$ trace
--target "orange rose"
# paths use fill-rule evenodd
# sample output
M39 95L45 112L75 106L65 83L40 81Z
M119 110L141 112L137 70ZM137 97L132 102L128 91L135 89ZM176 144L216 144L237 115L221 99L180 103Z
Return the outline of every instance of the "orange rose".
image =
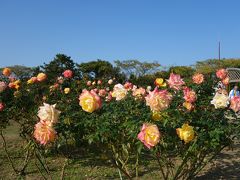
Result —
M44 81L45 79L46 81L47 75L44 73L39 73L37 76L37 80L40 82Z
M4 76L9 77L11 73L11 69L7 68L4 68L2 72L2 73Z

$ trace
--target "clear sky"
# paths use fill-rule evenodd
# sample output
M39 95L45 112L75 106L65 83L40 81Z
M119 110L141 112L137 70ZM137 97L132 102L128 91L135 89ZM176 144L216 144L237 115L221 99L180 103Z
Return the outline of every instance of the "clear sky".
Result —
M91 60L102 59L112 61L116 60L137 59L144 61L157 61L163 65L191 65L200 60L218 57L218 41L221 41L222 51L221 49L222 57L226 58L233 57L233 58L240 57L240 0L142 0L37 0L0 0L0 66L14 65L17 64L29 66L41 65L45 62L49 62L58 53L64 53L73 58L77 62L85 62Z

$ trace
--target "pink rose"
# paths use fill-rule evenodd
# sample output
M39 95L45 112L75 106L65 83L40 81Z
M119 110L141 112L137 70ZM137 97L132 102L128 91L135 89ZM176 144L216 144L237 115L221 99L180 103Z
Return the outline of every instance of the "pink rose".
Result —
M129 82L127 82L124 84L124 88L128 90L131 90L133 88L133 84Z
M199 84L203 83L204 79L204 75L200 73L196 73L198 74L194 74L192 78L192 79L195 84Z
M91 86L92 84L92 82L91 81L87 81L87 86Z
M74 73L70 70L66 70L63 72L63 76L66 78L72 78L73 74Z
M156 86L156 88L152 92L150 91L148 95L145 97L146 101L146 105L149 106L152 111L161 111L167 109L169 107L172 97L172 95L166 90L161 90L159 91Z
M110 91L107 96L106 95L105 101L110 102L112 99L112 92Z
M185 82L182 80L184 79L181 79L180 75L172 73L171 72L169 79L167 80L169 87L176 90L180 90L183 84L184 86Z
M104 89L100 89L98 94L100 95L98 96L104 97L106 95L107 91Z
M236 96L231 99L230 109L231 109L235 112L236 112L240 111L240 97Z
M46 145L49 142L54 142L54 141L56 138L56 134L57 134L53 127L52 126L51 122L42 120L35 125L34 136L36 140L40 142L40 144Z
M60 84L63 84L64 80L62 76L61 76L57 78L57 82Z
M148 148L151 149L153 147L159 142L160 138L160 133L157 126L156 125L144 123L142 127L141 131L138 135L138 139Z
M196 95L195 91L191 90L190 88L186 87L185 89L184 87L183 94L184 92L184 97L182 98L184 98L186 102L192 103L196 101L197 98Z
M102 83L101 79L100 81L99 79L97 82L98 85L101 85Z
M7 87L7 84L5 82L1 81L0 82L0 93L4 91Z
M5 107L3 103L1 101L0 106L0 112L4 110L4 106Z
M224 69L220 69L216 72L216 76L220 79L223 79L227 77L227 71Z

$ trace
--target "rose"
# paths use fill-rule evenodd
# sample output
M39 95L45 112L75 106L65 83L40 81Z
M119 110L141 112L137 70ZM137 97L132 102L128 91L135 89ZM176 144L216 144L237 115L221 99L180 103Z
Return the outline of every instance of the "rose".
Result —
M47 75L43 73L39 73L37 76L37 80L40 82L44 81L45 79L46 81Z
M194 105L192 103L188 102L184 102L183 104L183 108L184 107L189 111L193 110L194 109Z
M92 84L92 82L91 81L87 81L87 86L91 86Z
M145 96L146 92L146 90L144 88L140 87L141 88L133 89L133 91L132 95L137 98L141 98Z
M147 92L151 91L152 87L151 86L147 86L147 91L146 89Z
M71 90L69 89L71 88L64 88L64 92L65 94L69 94Z
M184 123L181 128L177 128L176 130L177 134L181 140L182 140L186 143L188 143L194 139L195 135L195 133L193 127L188 125L187 123Z
M191 89L187 87L183 89L184 97L182 98L186 99L184 100L191 103L195 102L197 98L196 95L195 91L191 90Z
M154 83L156 86L161 87L166 87L166 84L162 78L156 78L156 79Z
M144 123L139 134L138 133L138 138L146 147L150 149L151 148L153 147L159 142L160 138L160 133L157 126L153 124Z
M110 102L112 99L112 92L110 91L107 96L106 95L105 101Z
M193 75L192 78L192 79L195 84L199 84L203 83L204 79L204 75L200 73L197 73Z
M152 93L150 90L149 94L145 97L146 101L146 105L149 106L152 111L158 111L156 112L164 110L168 108L172 98L172 96L167 90L163 90L159 91L156 87Z
M56 123L58 122L58 118L61 112L55 108L56 106L56 104L52 105L45 103L42 104L44 105L39 107L38 116L41 119L39 120L49 121L51 123Z
M212 102L211 100L211 105L212 103L215 107L215 109L222 108L226 108L228 106L229 102L229 97L227 95L223 94L221 94L217 92L213 98Z
M118 84L114 86L112 94L112 97L115 97L117 101L124 99L126 97L128 90L127 92L127 88L126 90L125 88L122 84Z
M224 69L219 69L218 71L217 69L216 75L219 79L223 79L227 77L227 71Z
M9 89L10 88L15 88L17 91L20 87L20 85L21 81L19 80L15 80L17 81L11 82L8 84Z
M240 111L240 97L238 96L236 96L232 98L230 102L231 102L230 106L230 110L231 109L235 112L236 112Z
M51 92L59 88L59 84L58 83L54 83L56 84L52 85L49 87L50 91Z
M9 68L4 68L2 72L3 75L7 77L11 75L11 69Z
M110 86L113 82L113 80L111 79L110 80L109 78L108 83Z
M27 82L27 84L32 84L36 82L37 82L37 77L31 77Z
M101 101L100 97L96 94L96 92L92 90L93 91L84 90L83 91L79 97L79 102L80 100L79 104L82 108L85 111L91 113L96 110L100 108L101 108Z
M133 88L133 84L129 82L127 82L124 84L124 88L128 90L131 90Z
M106 96L107 91L104 89L100 89L98 94L100 94L98 95L102 97Z
M49 142L54 142L54 141L56 138L56 134L57 134L53 127L52 126L51 122L42 120L42 121L39 122L35 125L34 134L33 134L36 140L40 142L41 144L45 145Z
M73 74L74 73L70 70L66 70L63 72L63 76L66 78L72 78Z
M4 91L7 87L7 84L5 82L1 81L0 82L0 93Z
M183 84L184 86L185 82L182 80L184 79L181 79L180 75L172 73L171 72L169 79L167 80L169 87L176 90L180 90Z
M0 106L0 112L4 110L4 106L5 107L3 103L1 101Z
M62 76L61 76L57 78L57 82L60 84L63 84L64 80Z
M222 82L224 85L228 85L230 80L229 77L227 77L223 79Z
M103 84L102 83L102 80L98 80L97 83L99 85Z

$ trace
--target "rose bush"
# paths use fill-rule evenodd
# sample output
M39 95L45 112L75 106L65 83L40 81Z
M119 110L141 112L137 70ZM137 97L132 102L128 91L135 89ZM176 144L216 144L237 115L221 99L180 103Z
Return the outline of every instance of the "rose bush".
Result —
M93 149L95 153L104 154L128 179L138 175L138 165L146 162L146 155L156 160L163 179L188 179L197 175L207 163L213 159L225 147L231 144L234 136L239 134L239 121L235 113L239 111L239 99L229 100L224 91L219 89L215 93L214 87L218 79L205 79L202 74L195 74L190 81L185 81L177 74L171 73L168 81L160 77L155 80L156 87L143 87L139 87L129 82L120 85L112 79L97 79L93 81L86 79L80 80L74 79L74 74L69 70L63 71L63 77L56 77L54 84L47 84L54 81L46 81L47 77L43 72L27 80L9 79L11 69L4 71L0 86L0 102L2 106L0 113L1 122L1 130L6 127L9 121L13 120L19 123L21 128L21 136L34 147L32 151L48 149L60 153L62 148L68 147L83 148L87 151ZM219 70L216 76L222 80L227 78L226 70ZM73 158L74 154L69 151L68 158ZM235 118L234 122L229 120L230 116ZM134 166L129 165L134 162Z

